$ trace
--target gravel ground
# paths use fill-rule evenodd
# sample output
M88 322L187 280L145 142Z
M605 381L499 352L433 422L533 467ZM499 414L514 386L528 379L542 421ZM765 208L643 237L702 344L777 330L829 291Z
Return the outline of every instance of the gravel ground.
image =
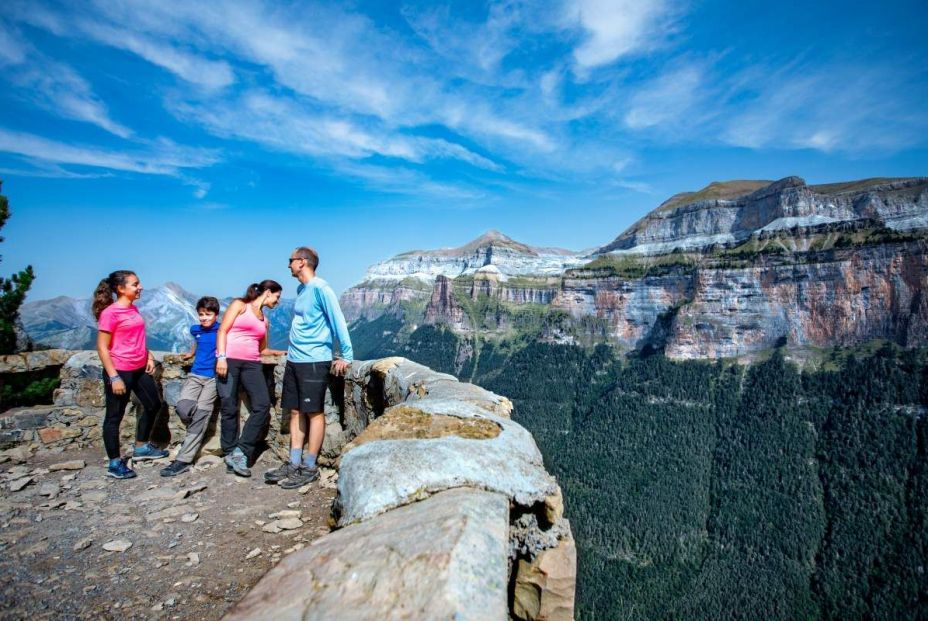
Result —
M119 481L107 478L101 448L39 454L24 463L0 463L0 619L193 619L200 621L218 619L283 556L296 551L330 530L328 520L334 494L335 472L323 469L321 480L298 490L287 490L263 483L263 472L278 465L266 454L253 469L254 476L248 480L227 473L218 457L203 457L193 470L173 479L158 476L167 459L136 464L137 479ZM72 469L57 469L67 461Z

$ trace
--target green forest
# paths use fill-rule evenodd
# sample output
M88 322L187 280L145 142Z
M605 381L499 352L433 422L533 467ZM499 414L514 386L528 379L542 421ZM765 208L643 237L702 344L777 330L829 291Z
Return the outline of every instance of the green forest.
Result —
M475 356L461 369L459 337L442 327L422 326L401 346L383 335L399 329L399 320L384 317L352 326L359 358L401 355L506 395L514 402L513 418L534 433L548 468L560 481L579 550L577 618L582 620L645 619L928 619L928 467L925 413L928 409L928 352L885 346L876 350L835 351L814 370L800 370L776 350L766 361L747 367L727 362L671 361L660 355L619 356L609 347L584 348L533 341L468 343Z

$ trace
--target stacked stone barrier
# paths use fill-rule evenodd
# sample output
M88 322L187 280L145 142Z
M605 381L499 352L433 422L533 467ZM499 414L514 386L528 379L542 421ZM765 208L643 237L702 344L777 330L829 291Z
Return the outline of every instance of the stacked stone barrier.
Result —
M345 380L334 382L326 403L327 430L320 461L338 469L337 496L331 513L335 530L282 560L225 616L226 621L253 619L490 619L553 620L573 619L577 553L558 484L546 471L532 435L510 418L510 400L400 357L355 363ZM56 352L30 362L14 361L20 372L53 364L61 366L61 383L52 405L13 409L0 415L0 441L24 453L37 449L61 451L70 447L99 446L103 409L102 371L96 352ZM159 354L156 375L165 400L156 438L164 445L176 445L184 436L173 409L186 373L185 362L177 355ZM285 455L289 444L285 421L274 415L266 442L271 462ZM283 359L264 358L266 377L275 398L280 394ZM131 405L121 429L127 444L131 441L137 405ZM202 451L219 454L218 433L211 433ZM242 417L249 416L246 401L242 403ZM0 356L0 373L7 362Z

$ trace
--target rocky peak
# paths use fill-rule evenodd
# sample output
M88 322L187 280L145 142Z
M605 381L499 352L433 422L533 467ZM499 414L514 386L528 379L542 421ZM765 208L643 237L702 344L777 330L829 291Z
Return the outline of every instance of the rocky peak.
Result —
M578 266L584 262L580 253L558 248L533 247L517 241L496 230L490 230L461 247L430 250L419 250L403 253L373 266L367 272L363 282L394 281L413 278L432 284L438 276L453 278L464 275L471 275L488 266L495 266L500 279L516 275L541 275L558 274L569 268Z
M866 221L882 227L898 230L928 227L928 178L894 179L875 179L811 186L798 176L790 176L774 182L756 181L714 182L701 190L676 195L633 225L612 242L599 249L596 253L623 252L639 254L664 254L676 250L703 251L714 245L737 243L759 232L859 221Z
M723 200L733 200L752 193L760 189L770 186L773 182L766 180L733 180L731 181L714 181L700 190L693 192L684 192L676 194L660 205L656 211L660 212L679 207L705 202L713 202Z
M494 229L490 229L479 237L464 245L461 249L472 248L476 248L495 245L510 246L514 245L529 248L502 233Z

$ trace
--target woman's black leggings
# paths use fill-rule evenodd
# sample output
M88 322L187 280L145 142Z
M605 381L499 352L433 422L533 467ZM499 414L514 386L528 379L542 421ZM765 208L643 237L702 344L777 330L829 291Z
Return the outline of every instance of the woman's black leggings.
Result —
M130 393L134 392L144 408L137 421L136 441L141 442L149 440L162 404L154 378L143 368L130 371L116 370L126 386L126 392L121 395L114 394L104 371L105 406L105 416L103 424L103 439L108 459L120 458L119 428L130 399Z
M236 359L227 359L228 371L225 378L217 377L217 390L220 400L220 441L223 452L228 455L238 446L249 460L253 460L257 444L266 438L270 416L270 397L261 362ZM251 407L251 413L239 436L239 410L238 391L240 385L247 393Z

